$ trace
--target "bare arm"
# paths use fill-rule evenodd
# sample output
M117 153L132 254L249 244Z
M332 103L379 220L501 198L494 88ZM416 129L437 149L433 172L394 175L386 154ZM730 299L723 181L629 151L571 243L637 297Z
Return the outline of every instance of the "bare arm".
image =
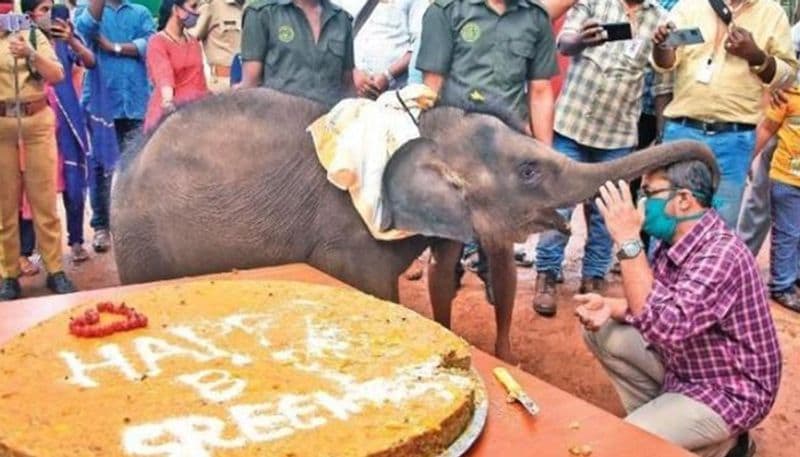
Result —
M73 35L72 38L68 41L69 45L80 59L81 64L85 67L90 69L96 67L96 61L94 53L84 45L82 41Z
M556 20L560 18L571 7L572 7L576 0L543 0L542 3L548 12L551 20Z
M263 68L264 66L262 62L254 61L247 61L242 63L242 81L240 85L241 88L253 88L258 87L262 84L263 76Z
M673 97L672 93L657 95L654 100L654 104L656 119L656 138L661 139L663 135L665 123L666 120L663 113L666 107L671 101Z
M533 137L548 146L552 145L553 135L554 103L554 97L552 87L550 80L534 80L528 82L528 108L530 116L530 126Z
M765 147L767 143L777 132L781 124L769 118L764 118L759 124L756 131L756 140L754 149L752 153L752 158L755 159Z
M445 76L440 74L429 72L425 72L423 75L423 83L434 91L438 94L440 93L445 81Z

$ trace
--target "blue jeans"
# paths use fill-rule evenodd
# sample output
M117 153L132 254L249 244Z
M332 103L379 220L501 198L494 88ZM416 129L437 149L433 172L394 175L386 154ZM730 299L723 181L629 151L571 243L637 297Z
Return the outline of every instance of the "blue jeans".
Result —
M93 169L89 174L93 182L90 186L90 202L93 214L89 224L94 230L109 229L110 221L109 211L110 201L110 187L113 170L106 170L97 155L93 153L88 165ZM117 141L120 154L125 154L125 147L127 142L141 127L143 121L136 119L115 119L115 129L117 137Z
M582 278L597 277L605 277L611 264L613 243L603 221L593 201L589 204L588 217L587 238L584 250L582 273ZM536 266L538 272L549 272L556 275L560 275L568 237L558 231L553 230L542 233L536 251ZM633 148L603 149L588 147L556 133L553 144L554 149L579 162L596 163L608 161L620 158L630 153ZM557 210L567 219L571 218L574 207Z
M770 253L770 270L771 276L770 289L773 293L792 292L794 288L794 283L800 276L799 266L800 260L800 187L792 186L773 180L771 190L772 227L771 231L772 241Z
M687 140L696 140L704 143L711 149L715 156L721 173L721 180L716 195L719 205L717 211L729 227L735 230L739 214L752 152L755 145L755 130L730 132L712 134L674 122L668 121L665 127L664 141Z

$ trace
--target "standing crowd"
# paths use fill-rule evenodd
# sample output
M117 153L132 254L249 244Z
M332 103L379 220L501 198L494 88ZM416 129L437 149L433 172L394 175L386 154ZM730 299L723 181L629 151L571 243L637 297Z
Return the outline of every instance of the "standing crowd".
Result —
M61 226L56 209L56 193L62 191L71 261L84 262L83 213L88 188L94 251L106 252L110 245L109 190L115 165L133 134L153 132L163 118L184 104L223 91L263 86L331 105L345 97L371 98L415 82L435 90L440 104L486 104L504 106L530 136L579 162L603 163L664 141L696 140L706 144L716 157L721 177L700 162L673 164L650 173L639 182L606 184L596 201L582 205L587 227L577 313L586 330L586 341L611 376L633 423L704 456L752 455L748 431L763 419L773 404L780 376L780 354L764 288L754 258L771 230L769 293L777 303L800 313L800 86L797 82L799 30L775 0L353 0L223 0L162 0L156 21L145 7L123 0L88 0L87 4L54 5L52 0L22 0L21 8L36 24L31 30L0 35L0 301L21 297L18 276L37 272L29 258L36 246L48 275L47 284L56 294L74 291L61 260ZM536 252L536 293L532 306L542 316L556 315L567 235L554 231L542 233ZM603 297L615 257L623 279L625 299ZM563 85L555 89L552 82L559 72L557 54L570 58ZM684 44L673 39L689 29L700 30L702 40ZM609 24L629 24L630 35L616 38ZM550 20L564 16L562 28L556 34ZM562 208L563 215L571 218L574 208Z

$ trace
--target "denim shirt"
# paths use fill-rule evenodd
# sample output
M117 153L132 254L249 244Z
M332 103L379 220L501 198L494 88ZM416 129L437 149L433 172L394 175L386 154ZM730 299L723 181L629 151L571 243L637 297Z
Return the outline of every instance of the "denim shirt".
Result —
M100 21L95 20L87 7L83 7L76 17L75 23L78 33L91 45L97 57L97 67L101 69L111 108L111 113L115 119L144 119L150 91L145 62L147 40L155 32L155 23L149 11L143 6L131 3L127 0L123 0L116 9L108 4L104 7ZM137 48L139 57L120 56L100 50L95 41L99 33L114 43L133 43ZM83 99L84 105L92 95L90 86L84 84Z

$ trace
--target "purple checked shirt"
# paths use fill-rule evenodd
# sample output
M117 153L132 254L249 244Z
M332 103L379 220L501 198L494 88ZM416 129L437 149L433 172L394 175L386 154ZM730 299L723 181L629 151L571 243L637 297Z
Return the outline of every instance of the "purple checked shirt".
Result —
M642 314L627 320L635 327L660 355L665 367L664 392L683 394L710 407L723 418L735 434L751 429L767 416L775 400L781 375L781 354L764 287L755 260L743 242L727 228L715 211L709 210L692 229L673 246L662 243L655 251L654 266L654 284Z

